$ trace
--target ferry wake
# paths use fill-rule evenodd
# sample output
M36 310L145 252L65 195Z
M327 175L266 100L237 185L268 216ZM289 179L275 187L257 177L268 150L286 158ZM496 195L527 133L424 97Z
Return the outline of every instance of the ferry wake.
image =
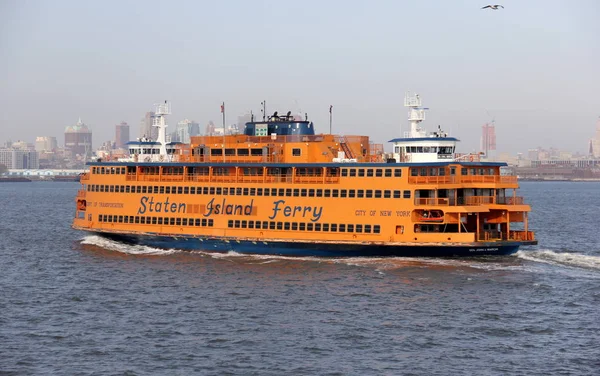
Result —
M382 146L370 142L368 136L344 136L315 133L314 125L307 116L277 115L267 116L263 107L263 120L247 122L242 134L192 137L189 144L166 142L166 116L170 114L170 104L166 102L156 106L153 122L158 129L158 139L129 142L129 157L88 162L89 169L81 178L82 187L77 194L73 228L123 242L160 248L300 256L425 256L442 257L513 254L520 246L537 244L533 232L529 230L528 214L531 209L517 193L517 177L501 174L502 163L480 161L480 154L457 154L455 150L458 140L442 131L428 133L419 126L426 116L419 95L406 94L404 104L409 110L410 131L405 137L392 139L392 152L385 153Z

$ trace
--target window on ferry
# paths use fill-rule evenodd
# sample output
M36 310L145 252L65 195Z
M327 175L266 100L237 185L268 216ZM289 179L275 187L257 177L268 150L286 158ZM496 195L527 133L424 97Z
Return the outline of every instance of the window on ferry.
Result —
M249 188L243 188L243 194L244 196L248 196L249 194Z
M407 190L406 189L403 193L403 197L406 199L410 199L411 195L411 191Z
M183 194L183 187L177 187L177 194Z
M346 231L346 227L345 224L339 224L339 232L344 232Z
M373 228L373 232L376 233L380 233L380 225L374 225Z
M470 168L470 172L469 170L470 175L476 175L477 173L477 169L475 168Z
M424 152L424 148L421 146L417 146L416 149L417 153L422 153Z
M385 177L391 177L392 175L392 170L390 169L385 169Z
M301 189L301 194L300 192L301 197L306 197L307 195L307 190L305 189Z
M322 197L323 195L323 190L321 189L317 189L315 195L317 197ZM310 192L309 190L309 194L310 196Z
M424 153L428 153L432 152L429 150L432 149L428 146L424 146L426 147L423 147L423 151Z
M371 190L366 190L365 197L368 198L372 198L373 196L373 191Z
M461 175L468 175L468 169L466 168L461 168Z
M242 149L237 149L237 155L240 156L248 156L249 154L249 150L244 148Z
M364 228L364 232L367 233L371 233L372 226L370 225L365 225Z
M389 190L385 190L384 193L384 198L391 198L391 191Z
M480 175L484 175L485 173L483 168L479 168L478 173Z
M241 228L247 228L247 222L246 220L242 220L241 223Z
M402 170L400 169L394 169L394 177L401 177Z
M373 177L373 169L367 169L367 177Z
M235 156L236 154L236 150L232 148L226 148L225 151L225 155L228 156Z
M163 193L165 193L165 190L169 188L172 188L170 187L166 187L161 185L160 187L160 191L158 192ZM143 194L143 190L142 188L142 192ZM171 192L166 192L169 193ZM173 193L175 193L174 191Z
M114 192L115 191L114 186L115 185L111 185L109 186L110 192Z
M411 176L418 176L418 169L416 168L411 168Z
M347 190L343 189L344 190L340 190L340 197L344 198L347 197Z
M307 226L307 231L313 231L313 228L314 224L312 223L308 223Z
M364 177L365 175L365 169L358 169L358 176L360 177Z
M324 192L323 196L326 197L331 197L331 190L329 189L325 189Z
M308 197L315 197L315 190L313 189L309 189L308 192Z
M211 156L222 156L223 154L223 149L211 149L210 152L211 152Z
M349 176L351 177L355 177L356 175L356 169L350 169L349 172Z
M319 223L315 223L314 226L314 230L317 231L321 231L321 224Z
M252 196L256 196L256 188L250 188L250 194L248 195ZM219 194L219 188L217 188L217 194Z
M347 177L348 175L348 169L342 169L341 172L341 176L343 177Z
M333 190L332 191L332 197L337 198L335 197L339 197L339 190L335 189Z
M337 224L331 224L330 229L333 232L337 232Z
M375 172L375 176L378 177L382 177L383 171L382 169L376 169Z
M489 168L488 173L490 175L495 175L494 170L493 168Z
M349 190L348 194L349 193L348 197L349 196L350 198L354 198L355 196L355 190Z
M298 189L294 189L293 192L293 196L295 197L299 197L300 193L300 190Z
M363 226L361 224L357 224L356 227L356 232L358 233L362 233Z
M430 168L429 171L429 176L436 176L437 174L437 169L435 168Z
M357 193L357 197L359 198L363 198L364 196L364 190L358 190Z
M427 176L427 168L421 168L420 171L420 176Z
M445 176L445 168L439 168L438 172L439 176Z
M394 190L393 192L393 196L396 200L397 199L401 198L401 191L399 190Z
M263 149L261 148L254 148L250 149L251 156L262 156L263 154Z
M347 232L354 232L354 225L352 224L348 224L347 227Z
M298 224L297 222L293 222L292 224L291 222L291 228L293 231L297 231L298 229Z
M301 149L299 148L293 148L292 151L292 156L301 156Z
M278 230L282 230L283 228L283 223L281 222L276 222L276 229Z

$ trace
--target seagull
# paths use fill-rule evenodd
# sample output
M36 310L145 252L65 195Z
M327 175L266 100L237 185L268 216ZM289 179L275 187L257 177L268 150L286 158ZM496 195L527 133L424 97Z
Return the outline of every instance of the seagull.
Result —
M500 5L488 5L483 7L480 9L484 9L489 8L494 10L498 10L500 8L498 7L504 8L504 6Z

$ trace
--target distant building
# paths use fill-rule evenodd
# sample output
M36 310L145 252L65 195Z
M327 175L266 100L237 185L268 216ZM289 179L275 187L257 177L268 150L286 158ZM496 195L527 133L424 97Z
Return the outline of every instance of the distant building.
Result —
M210 136L215 135L215 126L212 120L206 125L205 131L205 135L207 136Z
M595 158L600 158L600 117L599 117L597 122L596 127L595 137L590 140L590 156L594 157Z
M489 157L491 151L496 151L496 143L495 124L485 124L482 126L481 147L481 151L485 153L485 155Z
M57 141L56 137L50 136L39 136L41 137L36 137L35 146L35 150L39 152L52 152L56 151L58 147L57 145Z
M125 122L124 121L115 126L115 142L116 148L127 148L127 144L130 140L130 136L129 125Z
M3 147L5 148L0 148L0 164L5 165L9 169L39 169L39 161L38 152L31 148L17 148L13 147L9 148Z
M172 134L171 141L177 142L190 143L190 137L200 135L200 125L193 121L186 119L179 122L176 127L174 134Z
M91 156L92 152L92 131L79 119L75 125L65 127L65 149L70 152L74 156L79 155L85 160Z
M148 138L155 141L158 137L158 128L153 126L153 121L155 113L153 112L146 112L145 116L141 119L140 123L140 127L139 138Z

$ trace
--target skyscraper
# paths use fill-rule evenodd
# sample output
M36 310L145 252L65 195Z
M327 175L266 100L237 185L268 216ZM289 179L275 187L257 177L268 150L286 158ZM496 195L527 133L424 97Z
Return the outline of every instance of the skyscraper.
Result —
M200 133L199 123L186 119L179 122L176 127L175 132L175 137L173 137L173 141L183 142L184 143L190 143L190 137L194 136L198 136Z
M590 154L595 158L600 158L600 117L599 117L596 124L596 128L595 137L590 140Z
M127 147L126 143L130 141L129 134L129 126L126 122L122 121L121 123L116 125L115 128L116 132L115 141L116 148L127 148Z
M154 112L146 112L145 116L141 119L140 124L140 129L139 136L140 138L145 137L155 141L158 137L158 128L153 126L153 118L155 114Z
M489 156L489 151L496 151L496 144L495 125L486 123L482 126L481 149L485 154L487 156Z
M65 129L65 149L71 152L73 156L80 155L84 160L90 157L92 153L92 132L79 118L78 122L72 126L67 126Z

